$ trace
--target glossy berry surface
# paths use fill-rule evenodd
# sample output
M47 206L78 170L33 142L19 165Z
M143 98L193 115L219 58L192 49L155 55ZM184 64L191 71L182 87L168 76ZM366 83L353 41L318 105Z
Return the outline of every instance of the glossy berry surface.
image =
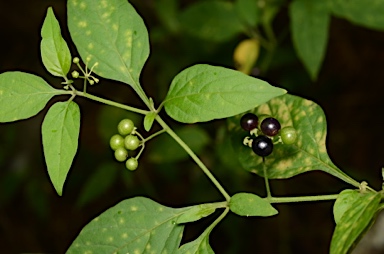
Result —
M261 122L260 129L264 134L270 136L274 136L278 134L281 128L281 126L278 120L272 117L267 117L269 118L266 118Z
M253 139L252 145L252 149L254 152L256 154L260 156L265 157L271 154L273 150L273 144L271 139L263 135L260 135Z
M126 168L131 171L133 171L137 169L138 165L138 161L137 159L132 157L133 158L129 158L126 162Z
M128 119L124 119L120 121L117 127L118 129L119 134L124 136L129 134L133 131L134 127L134 124L132 120Z
M110 146L114 152L117 148L121 147L124 147L124 139L121 135L117 134L116 134L112 136L110 140Z
M286 145L294 144L296 142L297 138L297 132L292 126L288 126L283 128L282 128L280 132L282 142L284 143L282 144L288 144Z
M139 147L140 143L140 141L137 136L133 135L130 135L126 136L124 141L125 147L126 149L131 150L135 150Z
M258 124L258 118L255 114L251 113L247 113L241 117L240 124L243 129L247 131L250 131L256 128L257 128Z
M128 156L128 152L124 147L120 147L116 149L114 154L117 161L122 162L126 160Z

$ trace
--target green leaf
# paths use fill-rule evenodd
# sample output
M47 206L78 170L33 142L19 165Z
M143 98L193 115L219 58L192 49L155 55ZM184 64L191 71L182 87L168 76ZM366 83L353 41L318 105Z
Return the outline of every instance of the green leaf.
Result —
M243 216L261 216L265 217L272 216L278 214L278 212L267 200L260 197L254 194L248 193L237 193L232 196L229 203L229 207L232 212L238 215Z
M44 119L42 126L42 140L44 151L45 160L46 162L50 179L58 195L62 196L63 186L65 181L78 147L78 139L80 128L80 110L77 104L71 100L66 102L57 102L49 109Z
M214 253L209 243L209 236L214 227L226 216L228 212L228 208L226 208L224 212L207 228L205 230L197 239L191 242L185 244L180 247L177 252L179 254L214 254Z
M161 135L156 141L153 145L151 143L149 158L150 160L157 163L163 163L180 161L188 158L189 156L180 146L175 140L168 135ZM197 154L200 154L211 139L204 129L197 126L186 126L175 130L176 134Z
M212 229L213 228L207 228L198 238L191 242L185 244L181 246L177 252L177 254L214 254L214 252L211 247L209 243L209 234L211 233Z
M384 15L383 17L384 9L384 2L375 0L367 0L363 1L359 0L334 0L330 1L332 13L333 14L339 17L344 18L353 23L367 27L373 29L384 30Z
M376 213L381 199L381 193L377 193L369 192L355 201L344 214L341 218L339 222L336 226L331 242L330 250L330 254L343 254L348 252L355 242L357 240L367 227Z
M203 122L232 116L241 113L257 106L275 97L286 93L286 90L274 87L264 81L251 77L240 72L222 67L212 66L204 64L198 64L184 70L175 77L172 82L164 103L165 109L168 115L179 122L188 123Z
M139 82L140 73L149 55L149 45L148 32L142 19L128 1L124 0L116 0L102 1L96 4L93 0L68 0L68 25L73 40L82 58L91 67L98 61L98 66L94 67L94 72L103 77L123 82L131 85L138 94L142 96L143 92Z
M217 204L213 203L211 204L202 204L190 207L192 208L183 214L177 219L177 223L181 224L184 223L192 222L202 219L200 218L206 217L213 213L216 209L218 207Z
M95 200L105 192L112 186L116 179L117 175L117 171L114 164L103 164L97 168L89 177L85 183L79 195L77 202L77 206L83 206Z
M43 63L45 67L52 75L62 77L66 77L67 73L69 72L71 64L71 54L67 44L63 38L61 34L60 26L57 20L51 7L49 7L41 31L42 40L40 45L41 49L41 54Z
M179 30L180 26L178 18L178 14L180 13L178 6L179 4L177 0L158 0L153 2L154 6L154 10L155 10L159 20L165 28L166 27L169 31L173 32L177 32Z
M277 179L288 178L312 170L321 170L333 175L353 185L357 184L344 173L334 165L327 154L326 145L326 119L323 110L318 105L311 101L295 96L286 94L282 96L275 98L251 111L257 115L267 114L272 116L279 120L282 127L291 126L296 129L298 136L296 143L291 145L285 145L280 143L275 145L272 154L265 158L264 163L262 158L253 153L252 149L243 145L243 138L251 135L240 128L240 119L242 115L238 115L229 119L228 123L233 147L243 168L259 175L264 176L264 168L268 173L268 178Z
M308 71L312 79L315 80L318 74L326 51L326 47L328 39L328 33L330 18L329 10L327 4L322 1L317 1L295 0L290 5L289 12L293 44L299 57Z
M144 118L144 128L147 132L148 131L150 130L157 115L157 112L151 112L147 114L146 114Z
M175 253L180 243L184 226L176 223L179 216L189 209L185 208L174 209L159 204L147 198L141 197L135 197L121 202L101 214L84 227L80 233L68 249L67 253L160 253Z
M33 116L42 110L50 99L54 96L60 93L60 92L52 87L41 78L31 74L20 72L6 72L1 74L0 75L0 122L10 122L28 118Z
M261 10L259 6L258 5L259 2L255 1L243 0L237 0L235 3L235 9L239 19L243 22L248 26L255 27L259 22L259 21L261 14Z
M333 212L335 223L338 224L340 220L343 215L353 204L355 200L359 199L362 195L358 190L352 190L346 189L348 190L343 190L338 196L334 204L333 208Z
M228 40L243 31L243 28L238 18L233 4L229 2L225 2L216 0L211 1L201 1L189 6L180 15L180 21L182 26L185 30L187 32L194 36L198 37L202 39L220 42Z

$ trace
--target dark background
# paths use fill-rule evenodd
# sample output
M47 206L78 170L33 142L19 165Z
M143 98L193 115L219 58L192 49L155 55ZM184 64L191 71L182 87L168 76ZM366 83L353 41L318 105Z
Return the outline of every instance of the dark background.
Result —
M108 146L108 137L115 133L105 131L113 129L124 114L119 111L104 112L104 106L78 98L82 113L82 118L79 149L65 186L63 198L56 195L51 184L43 161L40 128L46 109L31 119L0 125L0 248L2 253L40 252L63 253L74 239L82 227L95 216L123 199L139 195L148 196L166 205L178 207L196 203L219 200L219 196L199 170L191 162L161 165L145 160L140 162L140 170L134 173L126 172L121 164L115 163ZM326 56L318 80L312 83L297 58L279 68L273 68L262 76L292 93L315 101L325 110L328 126L328 151L335 164L359 181L367 180L374 189L381 189L381 168L384 163L384 127L382 94L384 86L384 33L357 26L340 19L332 18ZM211 246L219 253L279 253L327 253L334 225L331 212L332 202L278 205L279 215L272 218L242 218L232 215L225 219L211 235ZM41 76L58 89L62 80L52 77L44 68L39 56L40 30L48 6L52 6L61 25L64 38L70 44L72 55L76 55L66 25L66 1L51 0L23 1L0 1L0 72L20 70ZM143 78L144 90L157 101L161 101L173 75L182 69L194 63L210 63L232 67L232 51L242 37L235 38L229 42L207 47L195 40L187 43L182 33L151 41L151 55L144 69ZM286 180L271 181L276 195L303 195L336 193L349 186L322 173L311 172ZM78 200L82 187L100 165L107 165L114 174L122 174L117 180L94 200L81 205ZM263 194L263 179L246 173L216 172L223 184L232 193L246 190ZM102 85L91 88L90 93L142 107L141 103L135 99L130 87L104 80ZM156 31L159 26L153 1L137 1L131 1L145 21L150 32ZM212 219L208 219L187 227L184 241L193 240ZM274 25L277 27L287 25L287 9L283 8ZM214 136L215 131L223 122L217 121L200 125ZM202 159L215 170L214 162L209 156L216 149L210 145ZM289 36L283 46L293 51ZM275 61L279 62L281 56L277 55ZM56 98L50 103L66 98ZM170 124L178 124L166 119Z

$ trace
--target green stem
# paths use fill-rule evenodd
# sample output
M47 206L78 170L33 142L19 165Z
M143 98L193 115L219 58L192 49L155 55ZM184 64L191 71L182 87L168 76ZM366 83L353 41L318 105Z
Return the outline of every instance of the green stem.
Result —
M143 139L143 142L146 142L155 137L167 131L163 129L159 131L147 137L148 138Z
M134 107L129 106L119 103L105 99L95 96L90 94L77 91L76 90L76 95L80 96L108 105L123 109L140 114L147 115L150 111L138 109Z
M269 199L272 198L271 192L269 184L269 181L267 173L266 167L263 167L264 175L265 185L267 194L267 198Z
M323 195L311 196L291 197L273 197L267 198L270 203L286 203L299 202L318 201L334 200L337 199L338 195L339 194L333 194L329 195Z
M157 120L157 121L170 136L185 150L195 162L202 170L211 181L225 198L228 203L231 197L230 196L205 165L199 158L190 148L183 140L181 140L179 136L165 123L159 115L157 115L155 119Z
M226 207L226 208L222 214L206 229L206 231L210 231L225 217L229 211L229 207Z

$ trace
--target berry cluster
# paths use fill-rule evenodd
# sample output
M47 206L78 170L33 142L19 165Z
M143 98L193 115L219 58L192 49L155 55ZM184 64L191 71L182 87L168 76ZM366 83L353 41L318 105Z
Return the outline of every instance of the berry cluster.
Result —
M127 169L132 171L137 169L138 165L138 159L144 147L143 144L143 139L140 134L136 130L136 128L132 120L128 119L124 119L119 122L117 127L118 131L118 134L113 135L110 140L110 146L114 152L114 155L117 161L122 162L126 161L125 165ZM137 156L128 158L128 151L135 151L139 146L143 146L141 150Z
M295 143L297 138L297 133L295 129L291 126L287 126L282 129L280 123L277 119L272 117L268 115L262 115L258 116L252 113L246 113L241 117L240 124L245 131L249 131L251 135L255 135L255 138L246 137L244 140L244 144L252 148L253 152L263 158L271 154L273 150L274 144L281 143L290 145Z

